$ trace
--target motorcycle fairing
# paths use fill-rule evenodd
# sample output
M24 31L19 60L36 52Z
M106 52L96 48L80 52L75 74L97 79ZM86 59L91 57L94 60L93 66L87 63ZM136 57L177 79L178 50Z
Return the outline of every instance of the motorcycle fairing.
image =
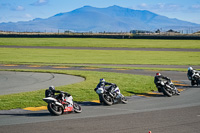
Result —
M96 91L97 94L102 94L104 91L104 89L102 88L98 88Z

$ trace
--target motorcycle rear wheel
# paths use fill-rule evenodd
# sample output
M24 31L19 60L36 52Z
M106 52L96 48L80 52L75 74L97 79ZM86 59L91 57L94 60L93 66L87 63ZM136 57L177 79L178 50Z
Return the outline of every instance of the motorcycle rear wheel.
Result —
M111 106L113 104L113 100L109 95L102 93L104 94L100 94L100 96L105 104Z
M73 106L75 114L76 113L81 113L82 111L82 109L80 105L79 105L75 102L73 102Z
M59 106L54 104L55 103L49 103L47 106L48 110L52 115L56 115L57 116L62 114L63 112L62 107Z

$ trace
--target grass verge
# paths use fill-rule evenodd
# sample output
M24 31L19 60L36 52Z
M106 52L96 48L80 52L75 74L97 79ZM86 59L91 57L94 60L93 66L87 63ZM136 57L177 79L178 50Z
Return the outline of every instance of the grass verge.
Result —
M128 51L118 50L114 51L110 50L89 50L55 49L37 49L17 48L0 48L0 63L3 64L21 64L26 63L33 64L31 63L38 64L42 63L44 64L48 64L52 63L57 64L64 64L68 63L79 64L86 64L84 63L91 64L151 64L174 65L200 65L200 62L196 62L199 60L200 56L200 52L187 52L165 51Z
M117 39L89 38L0 38L0 45L8 45L27 46L55 46L74 47L117 47L136 48L179 48L196 49L200 49L200 40L174 40L154 39Z
M73 96L75 101L86 101L97 100L98 98L97 94L94 91L94 89L98 83L100 78L104 78L109 82L116 83L119 87L122 93L126 96L130 96L134 94L141 93L146 93L153 90L157 90L153 82L153 77L149 76L144 76L128 74L123 74L107 72L103 72L83 71L71 71L47 70L16 70L14 71L38 72L57 73L75 75L85 77L86 81L70 85L62 86L56 88L56 89L68 92L69 93ZM6 110L18 108L35 107L41 106L45 106L47 104L41 99L44 98L44 94L45 88L40 90L36 91L20 93L7 95L1 95L0 98L0 110Z

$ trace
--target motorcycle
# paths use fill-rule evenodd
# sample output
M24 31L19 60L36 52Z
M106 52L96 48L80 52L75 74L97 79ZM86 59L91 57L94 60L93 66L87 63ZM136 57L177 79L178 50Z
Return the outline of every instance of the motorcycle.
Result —
M116 85L112 85L108 86L103 87L105 88L100 87L102 88L95 88L96 93L99 95L99 99L101 104L110 105L118 103L121 103L119 102L126 104L128 102L126 98L127 97L125 97L121 94L118 86Z
M195 72L192 76L191 84L192 86L197 85L197 87L200 83L200 74L197 72Z
M169 97L173 96L171 95L176 95L177 93L177 89L171 81L172 80L167 80L169 81L165 80L163 81L158 81L156 87L157 85L158 90L159 90L165 95Z
M66 97L65 94L61 93L54 97L49 97L43 98L43 102L44 100L47 104L48 102L47 108L49 112L53 115L61 115L67 112L71 112L80 113L82 112L82 110L81 106L77 104L77 103L73 101L73 97L72 96ZM64 100L63 98L64 96Z

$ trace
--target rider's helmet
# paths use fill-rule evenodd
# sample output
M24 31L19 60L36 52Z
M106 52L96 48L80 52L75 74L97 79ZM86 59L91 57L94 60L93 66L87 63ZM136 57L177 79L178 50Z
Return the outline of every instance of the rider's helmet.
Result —
M188 67L188 70L193 70L193 68L192 67Z
M161 73L156 73L156 76L161 76Z
M103 79L100 79L100 82L105 82L105 79L101 78Z
M55 90L55 87L54 86L50 86L49 89L49 90L53 91L51 90Z

